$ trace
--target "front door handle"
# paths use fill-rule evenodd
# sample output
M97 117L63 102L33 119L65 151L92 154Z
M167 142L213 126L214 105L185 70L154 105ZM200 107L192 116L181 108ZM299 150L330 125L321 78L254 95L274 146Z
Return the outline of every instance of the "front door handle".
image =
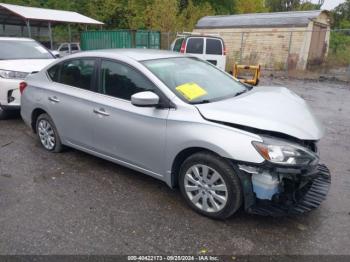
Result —
M61 101L55 96L51 97L48 97L48 100L55 103L59 103Z
M102 108L98 109L95 108L93 111L96 115L97 114L104 116L109 116L109 113L106 112L105 109Z

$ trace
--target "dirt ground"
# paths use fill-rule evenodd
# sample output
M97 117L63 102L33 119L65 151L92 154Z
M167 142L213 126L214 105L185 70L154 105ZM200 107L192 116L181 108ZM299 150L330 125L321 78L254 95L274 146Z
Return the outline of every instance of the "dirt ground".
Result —
M216 221L200 216L187 207L178 190L172 190L162 183L154 179L122 167L72 149L60 154L51 154L42 149L35 137L18 117L0 122L0 254L178 254L264 254L350 254L350 120L350 85L342 83L301 81L297 80L269 79L262 79L262 85L278 85L290 88L307 100L326 127L326 135L319 145L322 161L327 164L332 173L332 186L327 200L316 210L306 215L297 217L275 218L250 215L240 212L227 221Z

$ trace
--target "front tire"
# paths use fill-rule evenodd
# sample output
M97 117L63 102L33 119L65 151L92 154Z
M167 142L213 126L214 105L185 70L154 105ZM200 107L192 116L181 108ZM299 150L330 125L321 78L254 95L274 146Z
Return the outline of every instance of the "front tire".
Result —
M7 111L5 111L0 105L0 120L6 120L8 118L8 114Z
M186 201L192 209L201 214L212 218L221 219L226 219L235 213L241 206L243 197L240 180L237 174L238 170L226 160L214 154L207 152L199 152L191 156L184 161L180 169L179 180L179 184L181 192Z
M56 128L51 118L48 114L42 114L37 118L36 125L36 132L38 136L40 142L43 147L48 151L57 153L62 151L63 147Z

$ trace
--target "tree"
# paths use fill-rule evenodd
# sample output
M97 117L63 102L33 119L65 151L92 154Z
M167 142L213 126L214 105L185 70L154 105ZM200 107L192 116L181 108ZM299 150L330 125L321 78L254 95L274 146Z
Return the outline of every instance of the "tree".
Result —
M236 12L241 14L244 13L255 13L268 12L268 8L265 7L265 0L236 0Z
M144 29L150 26L150 22L146 13L145 10L148 6L152 5L153 1L151 0L129 0L128 3L128 13L127 18L128 24L128 28L133 29Z
M338 5L332 12L332 15L335 29L336 28L350 28L349 24L350 22L350 0L347 0L343 3Z
M205 3L209 4L217 15L226 15L235 13L235 4L236 0L193 0L194 5L197 6L198 6Z
M182 30L187 31L192 31L199 19L205 16L212 15L214 14L214 11L209 3L205 2L196 6L194 5L192 0L188 0L188 4L186 8L182 11L178 18L180 22L180 26Z
M266 5L270 10L272 12L277 12L290 11L297 10L297 9L300 4L300 0L266 0Z
M323 4L324 4L324 0L318 0L318 3L313 3L309 1L302 1L299 6L298 9L298 10L302 11L313 10L320 10Z
M306 0L266 0L266 5L270 10L272 12L294 11L315 10L319 10L323 4L325 0L318 0L318 2L316 3L312 3L316 1Z
M178 29L179 25L178 23L177 16L179 12L179 0L166 0L168 1L160 0L153 0L152 4L147 6L145 12L147 23L152 30L158 30L166 32L174 32Z

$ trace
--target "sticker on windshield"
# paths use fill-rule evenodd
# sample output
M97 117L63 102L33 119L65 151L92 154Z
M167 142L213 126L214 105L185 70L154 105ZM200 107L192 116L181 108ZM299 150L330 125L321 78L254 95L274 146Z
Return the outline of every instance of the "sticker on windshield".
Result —
M187 83L176 87L176 90L189 101L191 101L207 94L207 93L205 90L195 83Z
M40 52L46 54L44 53L48 53L48 51L44 48L41 46L36 46L35 48Z

